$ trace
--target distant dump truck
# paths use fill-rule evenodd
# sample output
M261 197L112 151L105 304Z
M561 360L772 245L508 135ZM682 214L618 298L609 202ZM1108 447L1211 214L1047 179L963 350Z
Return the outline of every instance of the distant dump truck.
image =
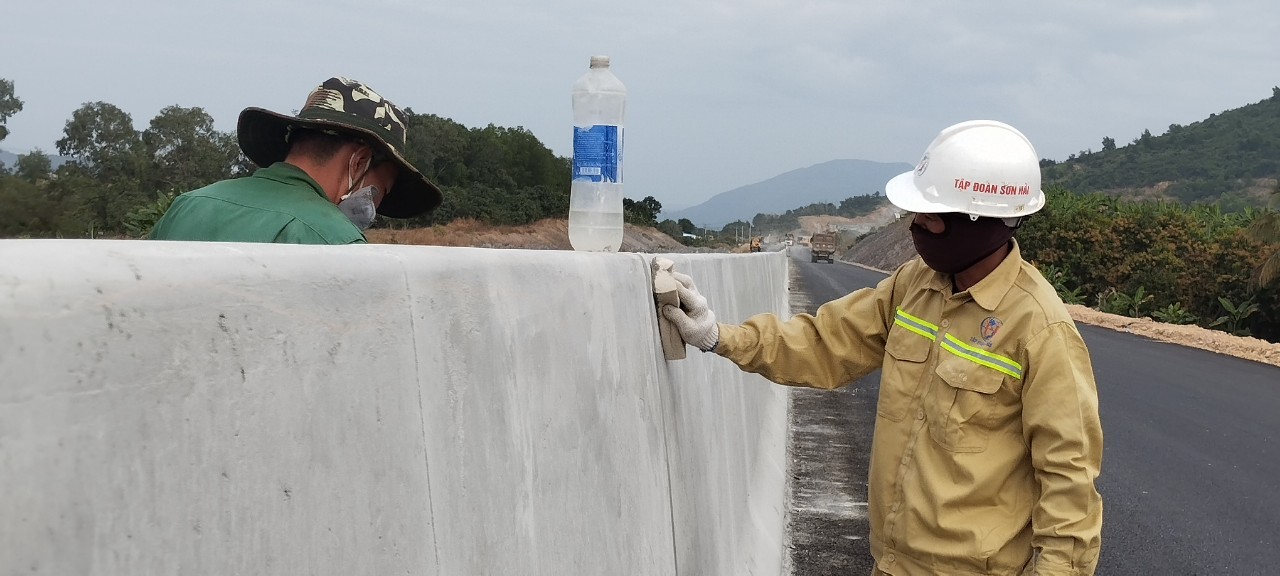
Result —
M811 262L815 263L824 259L829 263L833 263L833 257L836 247L837 240L835 233L814 233L810 240L811 254Z
M750 252L761 252L762 237L757 236L751 238L750 245Z

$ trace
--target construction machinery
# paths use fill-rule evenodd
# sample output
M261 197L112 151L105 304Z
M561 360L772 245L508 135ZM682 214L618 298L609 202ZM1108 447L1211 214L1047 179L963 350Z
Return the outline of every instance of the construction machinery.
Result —
M836 249L837 237L836 233L825 232L813 234L810 240L811 256L811 262L815 263L821 260L825 260L829 263L833 263L834 253Z

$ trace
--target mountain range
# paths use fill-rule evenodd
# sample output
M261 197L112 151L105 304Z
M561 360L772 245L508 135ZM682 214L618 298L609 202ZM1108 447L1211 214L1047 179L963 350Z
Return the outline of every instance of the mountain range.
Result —
M19 154L13 153L0 149L0 163L7 171L12 171L16 164ZM71 158L56 155L46 154L50 158L51 164L51 168L55 170Z
M657 219L687 219L696 225L718 229L731 222L740 220L749 222L759 213L782 214L789 210L821 202L837 203L849 197L883 192L885 183L894 176L913 169L909 163L888 163L851 159L838 159L790 171L760 182L739 187L716 195L701 204L670 212L663 212Z
M4 150L0 150L0 162L5 168L11 169L15 165L18 155L10 153Z

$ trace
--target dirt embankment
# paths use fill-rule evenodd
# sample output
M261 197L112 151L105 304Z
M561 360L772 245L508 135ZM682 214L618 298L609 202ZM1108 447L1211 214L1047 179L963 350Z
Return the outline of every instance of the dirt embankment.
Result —
M1208 329L1193 325L1177 325L1160 323L1148 318L1138 319L1106 313L1079 305L1067 305L1069 312L1078 322L1136 334L1155 340L1173 343L1273 365L1280 366L1280 345L1256 338L1234 336L1224 332Z
M392 229L370 229L366 234L370 243L526 249L573 250L568 238L568 222L562 219L549 219L522 226L494 226L471 219L460 219L441 226L400 230ZM624 237L620 251L649 253L680 252L687 251L687 247L669 236L653 228L625 224Z
M853 218L838 216L802 216L798 218L800 228L792 232L800 237L807 238L818 232L838 231L843 235L851 238L868 233L885 225L894 219L892 207L883 206L868 214Z
M1274 365L1280 366L1280 344L1249 337L1241 337L1192 325L1177 325L1160 323L1148 318L1138 319L1106 313L1083 306L1068 304L1068 310L1077 322L1140 335L1154 340L1173 343ZM910 221L903 219L894 222L868 235L842 254L841 260L856 263L881 271L891 271L916 256L908 228Z
M910 223L908 219L889 220L883 227L855 242L842 252L841 259L846 261L853 262L872 268L890 272L917 255L908 229Z

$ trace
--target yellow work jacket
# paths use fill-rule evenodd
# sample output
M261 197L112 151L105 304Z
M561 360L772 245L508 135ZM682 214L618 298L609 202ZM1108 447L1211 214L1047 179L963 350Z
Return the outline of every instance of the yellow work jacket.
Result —
M894 575L1093 575L1100 548L1102 502L1095 487L1103 448L1097 393L1088 351L1059 297L1034 267L1022 260L1017 244L995 271L965 292L953 293L951 276L935 272L915 258L873 288L860 290L822 306L814 316L800 314L785 322L770 314L754 316L741 325L720 324L720 341L715 352L780 384L830 389L840 387L880 367L882 372L869 474L870 545L879 571Z

